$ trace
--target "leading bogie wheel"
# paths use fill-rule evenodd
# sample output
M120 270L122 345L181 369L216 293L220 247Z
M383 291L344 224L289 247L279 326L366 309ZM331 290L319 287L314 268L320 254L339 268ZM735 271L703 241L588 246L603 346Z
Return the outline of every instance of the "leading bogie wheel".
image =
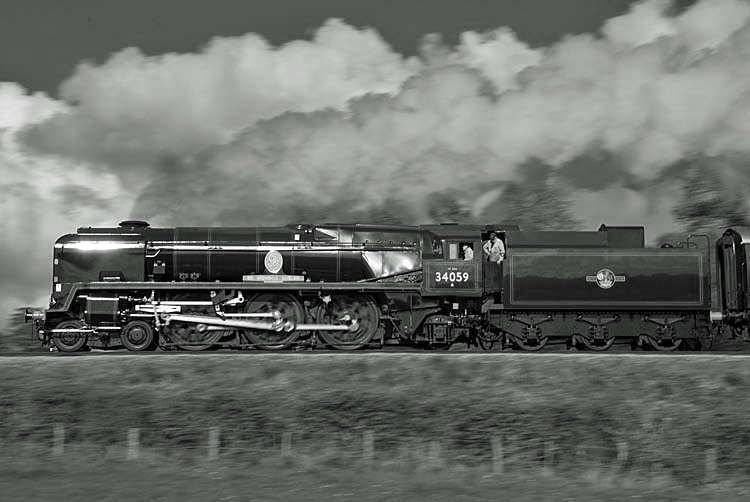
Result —
M139 320L129 321L122 329L121 336L121 343L130 351L142 351L154 349L154 331L150 323Z
M72 320L66 320L59 323L54 329L57 330L66 330L66 331L54 333L53 342L58 349L62 352L75 352L81 350L86 346L87 340L87 334L79 331L83 326L82 321Z

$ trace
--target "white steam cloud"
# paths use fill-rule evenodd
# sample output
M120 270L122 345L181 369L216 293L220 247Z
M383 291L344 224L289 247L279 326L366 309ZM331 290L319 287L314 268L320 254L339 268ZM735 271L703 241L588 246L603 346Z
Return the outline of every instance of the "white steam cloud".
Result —
M0 193L4 194L0 201L0 283L2 290L0 297L0 326L4 325L10 312L15 308L25 305L44 305L49 298L51 279L52 244L59 234L74 231L79 222L110 224L111 214L127 214L133 203L121 197L123 189L116 175L79 162L34 154L23 148L19 141L19 133L27 127L39 124L59 113L68 113L68 106L41 94L28 95L18 84L0 82Z
M136 49L124 49L101 65L83 64L61 85L59 102L40 95L28 95L12 83L0 87L1 168L13 174L0 181L13 186L4 202L4 265L0 280L19 286L28 275L27 291L43 291L48 281L48 250L56 237L81 225L112 224L127 217L139 217L160 225L243 225L306 221L367 219L370 214L414 223L434 220L436 200L473 220L498 219L497 205L509 183L528 183L530 164L544 168L540 181L576 199L571 211L583 223L646 224L651 236L676 229L670 211L679 195L679 162L727 156L733 158L731 179L750 185L750 162L736 162L750 157L750 3L745 0L703 0L676 14L668 1L654 0L634 4L629 12L606 21L598 34L569 36L549 47L531 48L503 26L487 33L465 32L456 47L445 46L436 35L424 37L419 58L407 58L394 52L375 31L331 20L318 29L312 39L273 47L256 34L212 40L200 53L146 56ZM33 256L34 268L23 269L22 260Z
M137 48L127 48L115 54L100 67L85 62L59 87L62 99L75 105L70 112L52 119L43 127L45 145L52 151L108 162L148 161L161 154L189 155L229 140L239 131L263 119L269 119L288 111L309 112L324 109L345 109L349 99L369 93L396 93L403 81L417 71L417 61L405 59L391 50L373 30L357 30L337 20L330 20L318 30L311 41L295 41L274 49L260 36L252 34L234 38L215 38L198 54L169 54L153 57L145 56Z

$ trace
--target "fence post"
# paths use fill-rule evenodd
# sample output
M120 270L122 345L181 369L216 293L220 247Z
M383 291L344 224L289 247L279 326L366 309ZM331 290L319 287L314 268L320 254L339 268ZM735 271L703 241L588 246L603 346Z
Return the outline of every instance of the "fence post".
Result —
M438 441L429 441L428 450L428 464L430 470L435 470L439 469L444 466L442 451L442 444Z
M502 441L500 437L494 437L491 444L492 450L492 473L496 475L503 474L504 470L504 457L503 446Z
M282 432L281 449L281 459L287 459L291 458L292 454L291 445L292 436L292 432Z
M374 460L374 435L372 430L365 430L363 434L363 462L366 467L372 467Z
M714 482L716 478L717 466L717 449L715 447L707 449L705 456L705 482L708 483Z
M141 453L139 452L140 446L140 428L128 428L127 438L128 442L126 458L129 460L137 459Z
M217 459L219 454L220 434L220 428L217 426L213 426L209 428L208 441L208 459L213 460Z
M53 455L61 455L64 453L65 433L65 428L63 424L59 423L55 423L53 427Z
M544 442L544 465L543 472L549 475L553 471L554 455L554 440L549 440Z
M629 451L628 443L622 440L616 442L617 456L616 461L618 469L623 469L628 457Z

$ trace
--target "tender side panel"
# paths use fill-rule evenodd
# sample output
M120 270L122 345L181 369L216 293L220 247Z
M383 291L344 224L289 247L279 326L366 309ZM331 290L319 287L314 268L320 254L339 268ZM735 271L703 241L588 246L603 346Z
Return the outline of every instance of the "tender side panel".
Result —
M622 251L614 250L589 251L553 250L523 250L510 252L506 264L505 289L506 307L539 308L613 309L630 308L651 310L656 309L692 309L709 308L707 267L705 255L693 250L670 250L646 249Z

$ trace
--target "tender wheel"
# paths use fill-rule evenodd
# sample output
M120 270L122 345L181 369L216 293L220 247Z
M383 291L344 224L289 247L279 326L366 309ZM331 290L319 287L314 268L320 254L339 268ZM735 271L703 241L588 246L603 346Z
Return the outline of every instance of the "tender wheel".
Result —
M549 337L544 337L533 339L511 336L512 341L515 347L525 351L538 351L542 349L549 341Z
M307 333L294 329L295 325L304 323L304 309L298 300L292 295L280 293L265 293L254 296L247 304L245 308L245 313L274 313L273 317L268 317L269 324L272 320L280 325L280 330L243 330L249 340L259 348L267 350L279 350L287 348L302 335ZM291 328L291 330L285 329L285 325ZM257 318L261 321L267 318Z
M605 351L611 348L615 341L615 337L611 337L602 339L595 339L595 338L582 335L576 336L576 339L580 345L578 348L584 348L593 351Z
M150 323L144 321L136 320L128 322L122 329L121 340L123 345L130 351L140 351L149 350L154 348L154 331Z
M317 323L322 324L344 325L350 328L345 331L319 331L320 336L327 345L340 350L355 350L363 347L374 337L377 332L380 320L378 307L376 303L370 296L341 294L334 296L328 304L319 308L316 313Z
M648 337L648 342L651 347L656 350L665 352L677 350L682 344L683 340L681 339L663 339L659 340L652 337Z
M200 351L208 349L217 343L223 336L227 334L227 330L199 330L196 325L191 323L173 322L164 328L166 335L181 349L189 351Z
M75 352L84 348L87 342L87 334L71 331L69 332L55 333L53 339L55 346L62 352ZM81 329L83 325L82 322L74 320L67 320L59 323L54 329L67 330L76 330Z

